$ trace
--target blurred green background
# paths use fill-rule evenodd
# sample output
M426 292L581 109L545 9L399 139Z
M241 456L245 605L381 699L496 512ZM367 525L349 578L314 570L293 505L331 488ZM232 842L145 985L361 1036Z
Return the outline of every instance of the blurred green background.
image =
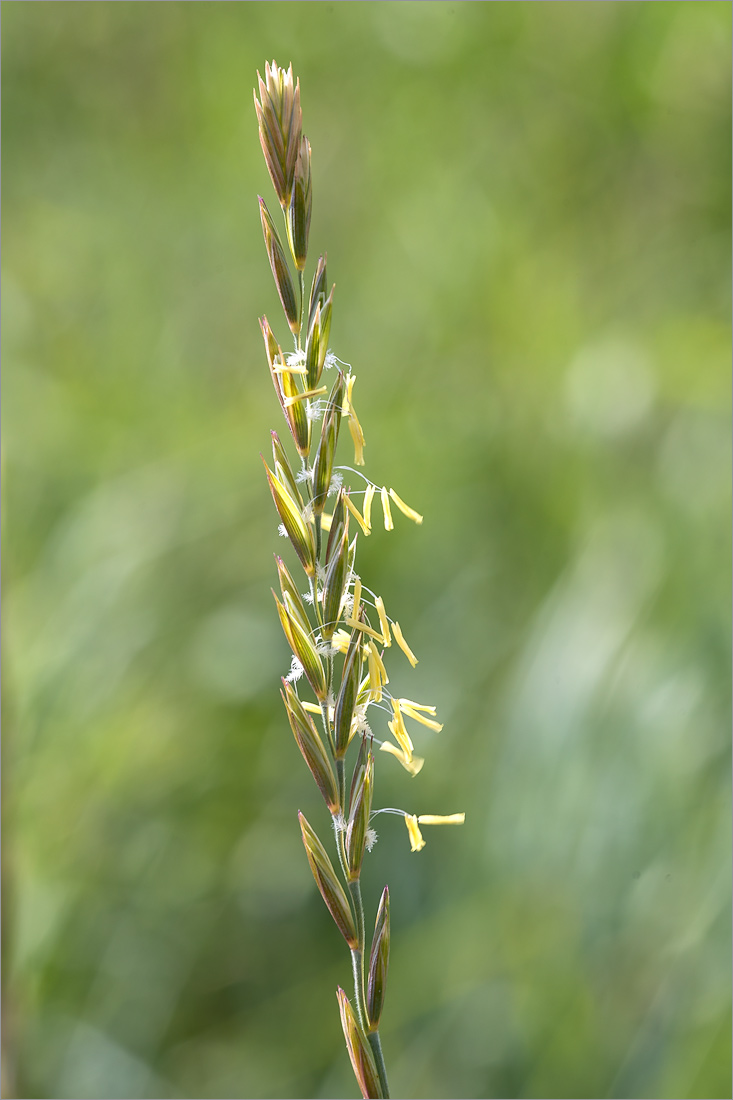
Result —
M730 1097L729 470L730 4L714 2L470 3L4 3L2 14L4 565L4 1095L11 1097L355 1097L334 991L350 982L348 955L312 884L294 814L301 807L325 833L326 814L285 722L277 687L290 658L272 607L276 524L259 457L280 422L256 318L265 311L286 340L261 238L256 195L272 196L258 141L250 87L272 57L297 72L315 172L311 256L326 248L336 294L331 346L356 368L368 472L427 515L422 529L406 521L361 543L361 570L422 658L416 671L394 658L394 692L438 704L445 731L415 738L427 765L414 781L387 757L379 760L376 803L431 813L467 812L464 829L426 830L427 849L412 856L400 819L383 817L365 878L371 914L384 881L392 887L393 951L383 1041L395 1097Z

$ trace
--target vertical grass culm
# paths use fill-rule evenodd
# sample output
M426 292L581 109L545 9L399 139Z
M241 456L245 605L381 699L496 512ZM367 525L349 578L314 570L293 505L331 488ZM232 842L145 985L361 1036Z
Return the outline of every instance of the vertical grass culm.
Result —
M297 458L292 459L276 431L272 431L272 467L263 459L266 476L280 522L279 532L289 540L306 582L297 582L283 558L275 556L280 593L273 591L277 613L293 656L290 671L282 680L281 694L293 735L331 815L335 860L303 813L298 813L305 852L317 886L351 953L354 1003L339 987L337 998L346 1047L363 1097L390 1097L379 1032L390 954L390 900L386 885L379 901L368 957L360 880L363 861L377 839L372 820L379 812L402 815L413 853L425 846L420 825L463 823L465 815L416 815L392 807L374 808L375 748L395 758L411 776L416 776L425 762L416 755L406 719L440 732L435 706L392 696L384 657L393 642L413 668L418 662L398 623L388 615L382 599L363 584L357 569L357 541L372 534L372 506L381 507L385 531L394 530L392 507L418 525L424 519L391 488L374 484L356 468L335 464L341 426L345 417L354 449L354 467L364 467L365 437L354 406L355 376L351 367L336 357L329 347L334 288L328 289L325 254L319 257L307 295L305 274L312 203L310 143L303 133L299 81L273 61L258 80L255 104L263 153L283 216L285 245L264 199L258 200L267 255L294 348L285 352L264 315L260 323L273 384ZM370 710L384 713L391 738L381 739L372 732Z

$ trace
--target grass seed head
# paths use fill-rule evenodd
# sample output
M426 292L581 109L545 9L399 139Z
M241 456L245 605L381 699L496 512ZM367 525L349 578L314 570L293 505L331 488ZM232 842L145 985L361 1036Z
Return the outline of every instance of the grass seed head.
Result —
M280 203L285 209L290 201L301 143L302 121L299 80L293 85L292 64L286 72L274 62L265 65L265 82L257 73L260 98L254 92L254 102L258 120L260 141L268 170Z

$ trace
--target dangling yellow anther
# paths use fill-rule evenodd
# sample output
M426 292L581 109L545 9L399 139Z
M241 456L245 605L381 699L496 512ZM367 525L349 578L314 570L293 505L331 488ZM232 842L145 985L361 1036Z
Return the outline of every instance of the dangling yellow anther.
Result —
M394 714L394 718L388 724L390 730L400 746L409 758L411 758L414 746L404 724L398 701L394 699L391 700Z
M394 529L389 500L389 496L386 487L382 487L380 491L382 505L384 516L384 522L385 530L390 531Z
M432 719L426 717L422 714L408 706L404 705L404 701L400 700L402 712L435 732L440 732L443 728L442 724Z
M424 764L424 758L417 756L409 755L390 742L384 742L380 746L381 750L389 753L398 759L400 763L412 776L416 776L421 770Z
M343 412L348 418L349 428L355 448L355 465L364 465L363 450L365 443L364 435L353 405L353 387L356 380L355 376L348 375L346 381L346 395L345 402L343 406Z
M379 618L382 631L382 640L385 647L391 647L391 638L389 624L386 614L383 601L381 597L376 597L375 604Z
M393 620L392 625L392 632L397 643L414 668L418 662L418 660L405 640L398 622Z
M324 386L312 389L284 398L283 403L283 407L286 408L290 407L300 401L319 396L319 395L327 392L328 387L324 385Z
M401 749L408 760L412 759L412 752L403 741L402 736L394 720L388 720L388 728L399 744Z
M432 815L422 815L418 816L417 821L421 824L439 825L456 824L465 824L465 813L457 813L448 816Z
M363 506L364 519L367 526L371 529L371 510L373 498L376 491L376 487L370 483L365 491Z
M378 641L382 642L382 635L366 624L353 618L346 618L344 621L346 625L351 627L353 629L357 629L367 634Z
M413 710L422 711L435 715L436 713L436 707L432 705L421 704L405 698L400 698L399 702L402 708L408 707Z
M410 839L411 851L415 852L420 850L426 845L418 826L418 818L414 815L405 814L405 821Z
M418 524L422 524L424 517L418 513L403 501L394 490L390 487L389 495L400 511L407 517L411 519Z
M373 644L369 647L367 656L368 660L369 692L369 697L370 701L380 702L382 698L382 686L379 668L375 658L376 650Z
M378 651L373 641L370 640L369 644L371 649L373 650L374 659L376 660L379 671L382 685L385 685L389 683L389 678L381 656Z
M367 536L371 533L371 529L366 523L362 515L350 499L349 494L344 494L343 499L344 503L356 520L365 536Z

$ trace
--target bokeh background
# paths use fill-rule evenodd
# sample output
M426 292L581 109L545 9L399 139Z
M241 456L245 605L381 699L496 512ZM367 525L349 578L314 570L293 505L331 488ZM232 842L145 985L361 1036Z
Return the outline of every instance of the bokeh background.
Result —
M427 765L417 780L383 757L376 801L420 812L467 812L465 828L426 831L427 848L413 856L400 819L383 817L365 878L371 912L385 881L393 893L393 957L383 1040L396 1097L730 1097L730 580L730 4L714 2L470 3L19 3L3 3L4 851L4 1095L10 1097L355 1097L334 991L349 982L348 955L316 892L300 845L296 808L325 828L325 812L284 720L277 683L290 661L271 602L277 528L259 457L279 421L256 318L266 311L286 339L261 239L256 194L272 195L257 136L250 86L268 58L295 65L315 161L311 256L326 248L336 290L332 348L358 371L357 403L367 436L367 470L427 515L422 529L405 521L362 542L361 567L420 655L418 669L393 659L395 692L438 704L446 729L418 738Z

